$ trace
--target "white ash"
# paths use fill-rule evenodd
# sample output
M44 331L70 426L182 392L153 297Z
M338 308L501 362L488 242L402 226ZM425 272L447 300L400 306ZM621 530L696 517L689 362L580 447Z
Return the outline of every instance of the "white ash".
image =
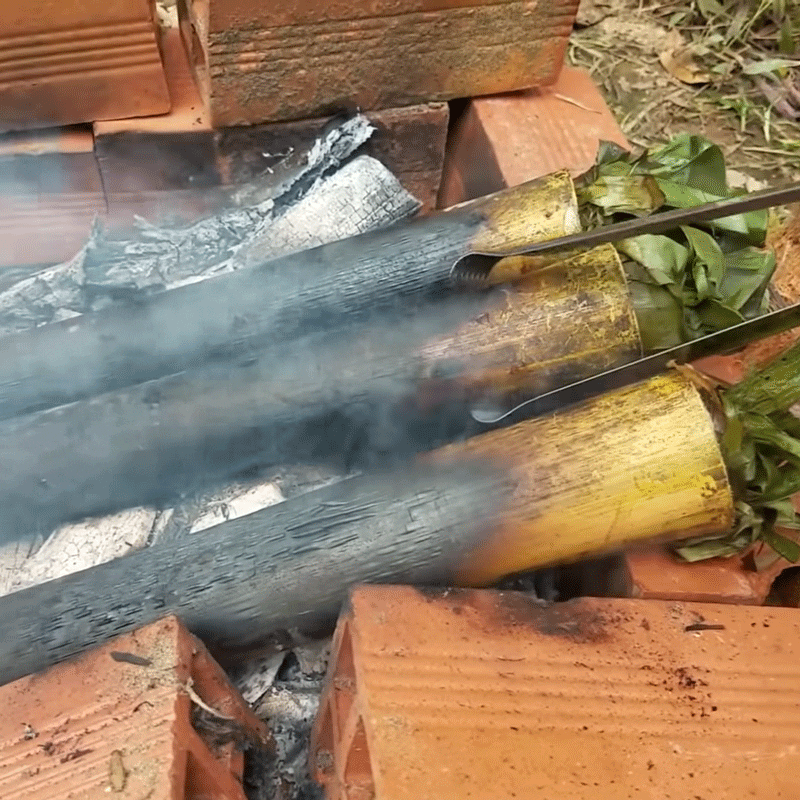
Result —
M239 666L228 675L245 700L256 707L272 688L280 671L289 655L288 651L274 653ZM296 644L290 651L297 663L299 675L308 681L316 681L318 677L326 673L329 657L331 640L305 641L303 637L295 632L290 635Z
M324 797L322 790L311 778L309 770L309 745L311 732L319 707L322 686L327 668L327 657L330 651L330 639L321 642L302 646L289 655L270 688L254 706L255 713L265 721L276 743L277 759L262 773L262 797L279 798L283 800L307 800Z
M270 654L269 656L252 661L230 675L231 680L246 702L252 705L258 703L267 692L272 688L278 673L287 657L287 651Z
M86 309L86 299L84 294L85 280L84 262L91 240L70 260L25 277L0 291L0 335L22 331L43 324L56 321L65 314L78 315Z
M300 671L306 675L313 675L317 676L325 674L328 667L332 640L328 638L324 640L312 641L294 649L294 654L297 660Z
M189 533L195 533L208 529L229 519L233 519L253 513L268 506L281 502L284 498L278 487L271 483L266 483L244 488L238 487L228 487L217 497L207 497L206 508L194 522L190 528Z
M158 516L156 509L142 507L127 510L105 517L87 519L77 523L61 526L23 560L19 559L19 549L12 544L0 551L0 594L7 594L106 562L146 545Z
M335 125L329 126L308 151L294 152L269 173L264 173L228 195L226 210L184 226L160 226L139 218L130 239L117 240L96 223L87 243L71 260L23 277L0 290L0 334L16 332L102 308L136 293L161 291L223 273L242 265L233 256L256 240L265 259L391 224L414 213L421 206L378 161L362 155L353 167L347 162L375 130L362 114ZM293 208L313 195L313 201L304 224ZM348 180L357 182L351 187L337 175L343 164L348 168ZM291 212L291 219L271 234L271 227ZM270 250L270 240L274 238L275 250Z
M279 487L271 481L256 480L249 482L237 482L213 489L187 499L168 511L168 518L163 525L153 531L149 544L205 530L229 520L235 519L255 512L285 500L284 496Z
M275 180L258 182L248 182L230 194L232 202L239 206L249 206L270 201L288 207L316 188L320 180L334 172L362 145L367 142L376 129L363 115L359 114L344 120L330 121L308 150L290 150L278 165L265 172Z
M415 213L421 204L409 194L397 190L396 180L380 162L368 156L359 156L346 164L338 171L324 181L325 193L316 190L324 184L320 181L305 197L291 207L278 219L265 222L236 253L231 264L233 269L253 264L356 235L367 230L374 230Z
M27 561L41 548L42 542L41 537L35 537L30 539L10 542L0 546L0 594L7 594L13 591L13 587L24 569Z
M140 291L169 289L200 278L220 274L236 267L231 260L240 248L247 245L258 231L260 235L310 193L321 190L326 213L337 214L329 199L335 194L336 186L327 187L328 178L371 137L376 128L362 115L357 115L337 125L332 125L317 138L309 150L292 152L276 167L229 193L229 209L188 226L160 227L139 219L137 226L138 239L121 243L105 240L97 246L87 270L87 278L95 292L101 287L109 291L124 288ZM398 184L390 190L399 195L407 194ZM310 217L306 227L314 227L319 220ZM309 246L299 239L296 250ZM397 181L384 167L383 172Z

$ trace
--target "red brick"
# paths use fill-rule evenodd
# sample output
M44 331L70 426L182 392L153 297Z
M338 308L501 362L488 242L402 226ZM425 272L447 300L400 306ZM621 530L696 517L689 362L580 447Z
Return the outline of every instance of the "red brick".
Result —
M101 178L93 151L93 138L90 130L83 128L65 128L9 134L0 137L0 238L4 246L0 254L0 266L27 266L57 263L72 257L86 241L96 215L105 213L106 207Z
M95 149L107 197L110 225L125 227L136 214L156 223L172 220L189 222L218 208L219 199L210 189L219 185L220 179L216 164L214 134L190 69L180 30L176 28L165 31L163 38L163 55L172 107L168 114L95 122L94 127Z
M330 800L390 800L557 797L561 800L628 800L632 797L669 798L792 798L800 796L800 752L794 743L800 724L800 615L793 609L632 600L581 599L545 607L518 593L369 586L356 589L338 625L330 668L312 740L312 769Z
M311 0L287 4L271 0L185 0L191 4L197 67L202 73L215 127L325 116L348 104L371 110L542 86L554 81L561 66L577 8L577 0L549 0L543 3L521 0L414 0L400 4L385 0L318 3Z
M627 148L628 143L587 71L565 66L553 86L526 92L471 100L451 135L447 151L439 205L445 207L494 192L566 168L574 177L587 171L595 161L599 140L606 139Z
M666 548L661 547L625 554L624 560L626 595L637 598L759 605L763 604L777 575L792 564L787 561L765 550L766 545L759 545L758 552L770 562L764 569L756 570L752 562L752 555L710 559L692 563L682 561Z
M328 122L328 118L276 124L214 130L192 74L185 21L183 28L166 31L164 38L164 60L173 108L168 115L99 122L94 125L96 149L113 223L129 223L134 213L156 222L171 213L184 220L212 211L220 200L209 188L248 181L272 166L291 148L300 149L310 146ZM441 176L448 120L448 105L441 103L371 112L368 116L377 129L362 151L381 161L427 209L434 208Z
M169 109L169 99L158 46L153 0L96 0L91 2L35 3L2 3L0 10L0 130L28 129L165 112Z
M87 241L94 218L105 213L105 201L102 194L81 193L0 198L0 241L4 242L0 253L0 267L17 267L51 265L70 259L80 250Z
M185 688L189 685L204 703L232 721L216 721L233 732L238 742L269 746L265 726L255 717L204 648L174 617L169 617L68 662L0 688L0 797L34 800L98 800L109 797L136 800L246 800L242 786L243 752L233 743L219 745L192 725L193 701Z

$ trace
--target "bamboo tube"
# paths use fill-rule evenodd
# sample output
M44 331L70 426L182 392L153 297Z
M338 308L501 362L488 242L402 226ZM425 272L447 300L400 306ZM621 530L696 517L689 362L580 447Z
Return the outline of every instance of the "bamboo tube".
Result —
M60 523L134 506L172 502L176 495L229 480L245 470L277 464L337 460L344 468L396 459L467 435L477 428L468 413L468 405L493 393L544 391L638 357L640 345L622 268L613 246L594 250L489 297L470 294L430 305L412 317L380 317L375 323L274 347L242 362L230 360L52 409L0 421L0 540L19 538L33 531L47 532Z
M521 390L527 393L543 392L641 357L642 349L635 313L628 293L626 277L616 250L612 245L604 245L535 273L503 291L498 302L449 336L443 336L423 348L421 356L427 362L438 363L469 358L470 385L501 394Z
M500 250L576 232L579 225L574 187L568 173L562 172L429 216L268 261L224 275L141 298L132 304L112 307L0 339L0 418L49 408L190 369L209 362L238 357L322 331L344 330L384 314L409 312L435 295L440 296L457 260L472 250L475 242Z
M686 538L729 531L734 523L734 502L713 421L696 387L681 374L668 374L598 398L551 416L534 419L445 447L428 457L441 466L478 456L507 469L517 486L507 516L494 534L465 560L457 573L458 584L474 586L490 584L502 576L550 564L569 561L643 540Z
M676 537L727 530L733 522L732 498L710 417L696 388L678 373L619 391L554 416L522 423L431 454L410 470L355 478L311 492L199 533L0 598L0 684L37 670L167 614L176 613L216 651L255 648L277 630L299 629L309 634L332 619L353 583L382 582L427 585L481 585L510 573L613 548L624 543L654 537Z
M476 546L508 500L508 481L474 462L448 470L421 467L351 479L307 493L215 527L4 596L0 596L0 685L47 667L170 614L175 614L218 655L246 654L268 644L274 631L312 633L332 626L351 585L366 582L446 584L459 557Z

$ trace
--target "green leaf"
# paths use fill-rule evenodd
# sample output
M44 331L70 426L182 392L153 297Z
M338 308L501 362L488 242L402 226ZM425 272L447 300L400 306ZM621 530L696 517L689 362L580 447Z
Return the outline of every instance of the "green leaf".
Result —
M800 66L800 60L796 60L780 58L773 58L771 59L765 59L759 62L754 62L743 67L744 74L753 76L780 71L795 67Z
M651 352L676 346L683 343L685 339L683 334L684 322L682 305L669 291L658 285L636 281L629 281L629 292L639 328L640 338L645 352Z
M770 250L763 250L752 247L748 247L725 253L725 262L727 267L741 270L756 271L768 276L770 280L775 270L776 264L774 251Z
M800 418L795 417L791 412L781 410L773 411L771 415L772 419L786 432L796 438L800 438ZM787 401L778 401L780 405Z
M777 475L772 482L767 484L754 500L762 502L769 502L783 498L790 497L800 492L800 471L797 464L793 464L789 466L779 469Z
M608 164L614 162L625 162L630 156L629 152L616 143L605 140L600 140L598 147L598 153L596 159L596 165Z
M721 218L707 223L712 230L725 231L738 235L757 245L762 245L765 241L768 222L768 213L765 209ZM726 193L720 194L711 192L706 189L689 186L669 180L657 178L657 183L665 198L665 206L677 208L690 208L698 205L727 199L734 195Z
M702 230L688 226L682 226L681 229L693 251L699 263L703 264L707 270L708 278L717 286L721 283L725 272L725 260L721 249L714 237Z
M767 524L785 527L793 527L797 525L797 515L790 499L782 498L784 499L761 503L761 508L773 510L774 514L770 515L770 519Z
M778 467L773 459L766 456L764 452L759 452L758 457L759 462L763 467L763 481L757 484L761 490L761 500L764 500L763 494L765 489L769 486L774 486L780 481L780 472Z
M679 553L686 560L696 560L740 551L756 538L760 538L777 553L792 561L800 561L800 544L778 532L776 528L800 530L800 520L791 499L800 489L800 421L788 411L800 398L800 341L759 370L748 374L738 383L724 390L720 395L726 424L719 441L736 501L737 524L729 537L702 538L682 544Z
M728 420L722 436L722 444L726 451L731 454L737 453L742 446L744 435L744 426L741 420L738 416Z
M683 283L683 273L688 263L690 254L688 249L666 236L649 234L645 234L621 242L617 245L619 250L646 268L656 283L663 285L671 283Z
M632 175L602 175L592 184L579 192L579 201L591 203L603 209L607 214L626 213L639 216L649 214L664 204L664 197L654 179L650 176Z
M708 20L715 17L723 17L727 15L727 13L721 4L716 0L697 0L698 9L704 18Z
M728 415L735 413L748 413L756 417L768 417L790 437L798 438L798 423L792 416L787 414L788 410L800 400L800 342L797 342L760 370L747 376L737 384L726 390L724 400Z
M724 278L718 288L718 296L725 298L724 305L739 312L752 300L760 301L769 283L770 276L750 271L746 271L729 267L726 271Z
M724 155L719 147L700 136L683 134L676 137L662 147L650 150L645 155L636 165L636 172L652 175L657 178L676 184L695 188L713 195L728 196Z
M744 414L743 422L748 433L754 440L771 446L796 458L800 459L800 441L781 430L769 417L751 413Z
M719 331L740 323L745 321L745 317L735 310L714 299L708 299L693 309L702 324L702 327L709 332Z
M706 271L706 267L702 262L695 260L692 265L692 275L696 289L694 296L697 298L690 303L694 306L701 301L707 299L711 296L711 289Z
M793 31L792 21L787 17L783 22L780 28L778 38L778 46L779 52L786 54L792 54L795 49Z
M747 531L736 534L729 534L723 537L715 538L703 538L689 541L674 548L675 552L687 562L695 562L716 557L733 557L752 544L753 538Z
M777 553L790 562L795 563L800 559L800 545L796 542L770 528L766 527L761 533L761 538Z

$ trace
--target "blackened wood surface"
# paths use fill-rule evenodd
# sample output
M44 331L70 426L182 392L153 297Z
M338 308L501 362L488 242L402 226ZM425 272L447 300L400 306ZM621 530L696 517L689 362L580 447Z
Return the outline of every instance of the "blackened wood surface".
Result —
M482 467L467 463L449 472L418 468L376 477L350 479L164 545L158 545L111 562L0 598L0 684L39 670L174 612L216 652L256 647L272 633L283 630L316 631L334 620L349 587L357 583L447 584L463 555L472 552L501 514L509 492L505 479Z
M448 123L448 106L444 102L366 112L365 117L378 129L361 149L387 167L407 190L423 204L423 210L430 210L435 207L442 172ZM215 131L218 166L224 184L235 184L251 180L266 169L273 167L292 150L308 147L330 122L327 118L252 126L230 127Z

